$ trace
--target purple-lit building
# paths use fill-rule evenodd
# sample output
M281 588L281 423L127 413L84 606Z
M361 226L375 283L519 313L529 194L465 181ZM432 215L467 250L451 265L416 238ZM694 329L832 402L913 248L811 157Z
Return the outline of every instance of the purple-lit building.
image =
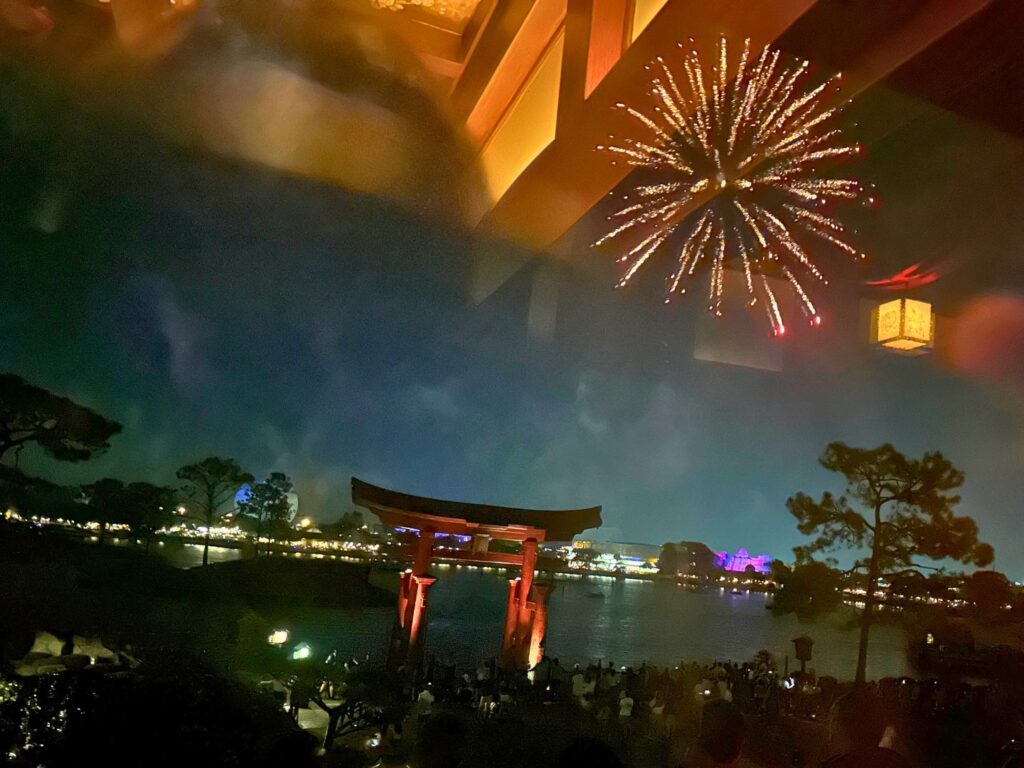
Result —
M716 565L723 570L731 572L745 572L752 567L756 573L766 574L770 573L773 557L766 554L751 556L746 549L741 548L732 554L726 551L718 552L716 556Z

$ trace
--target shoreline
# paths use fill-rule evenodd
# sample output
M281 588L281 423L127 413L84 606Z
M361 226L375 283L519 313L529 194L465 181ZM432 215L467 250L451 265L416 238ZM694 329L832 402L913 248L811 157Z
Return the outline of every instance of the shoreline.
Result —
M97 589L111 611L123 595L140 611L179 612L193 595L200 599L195 614L221 614L220 621L237 619L241 612L255 609L267 622L301 628L321 649L337 644L361 653L386 647L398 575L406 564L396 559L281 553L258 560L245 560L240 547L229 548L238 559L200 569L171 564L160 550L202 547L194 542L175 540L154 543L149 558L133 539L111 537L101 550L84 536L50 536L51 531L21 528L23 536L42 545L49 541L104 560L138 563L147 573L157 564L168 584L154 589L154 576L138 579L94 578L59 587L64 602L97 603ZM671 664L680 659L743 658L764 645L781 659L793 653L788 641L807 630L819 640L820 657L811 666L823 673L842 674L848 664L852 607L805 623L794 617L766 613L767 589L731 593L729 583L683 584L669 576L616 578L610 574L546 569L539 575L560 585L558 603L553 603L549 645L552 655L584 661L596 658ZM440 583L433 589L430 636L440 659L482 656L496 649L503 606L501 582L516 570L503 566L478 566L439 558L434 565ZM889 638L873 636L880 664L876 677L920 673L902 613L887 612L892 621L880 621L876 630ZM274 582L270 591L251 582L252 572L261 567L274 573L287 571L294 576ZM324 574L344 572L348 568L369 586L364 595L345 587L343 578ZM644 636L625 646L615 629L620 620ZM112 619L117 635L130 634L130 625ZM489 579L481 583L451 578L457 573ZM67 622L39 621L39 628ZM702 635L720 638L711 647ZM698 598L697 602L672 596L684 594ZM645 584L659 586L655 592L640 588ZM581 633L587 636L587 647L581 646ZM227 629L213 632L222 640ZM7 550L0 557L11 559Z

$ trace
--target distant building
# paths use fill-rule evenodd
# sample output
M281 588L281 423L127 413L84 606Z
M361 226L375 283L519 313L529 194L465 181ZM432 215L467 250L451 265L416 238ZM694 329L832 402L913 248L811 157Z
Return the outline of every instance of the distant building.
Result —
M744 573L751 567L756 573L769 574L773 558L766 554L751 556L746 549L739 549L734 553L714 551L704 543L696 541L669 542L675 548L677 573L683 575L704 578L720 575L723 571ZM578 540L570 544L566 542L546 542L541 545L540 550L549 556L572 559L571 552L585 550L593 553L589 562L610 566L613 561L621 566L640 569L658 564L663 547L657 545L629 542L594 542L587 540Z
M234 497L235 508L246 502L251 497L252 491L251 484L245 482L237 491Z
M731 554L725 550L716 554L716 565L724 571L743 573L750 569L758 573L767 574L771 572L771 564L774 558L766 554L751 556L746 550L742 548Z
M583 568L600 572L650 575L657 572L657 563L661 548L654 545L625 542L592 542L587 540L571 542L543 542L539 548L542 555L559 559L568 563L570 568Z
M714 574L721 570L717 563L718 558L717 554L702 542L690 541L681 541L674 544L677 554L678 573L706 577Z
M656 545L639 543L623 542L594 542L590 548L600 555L608 555L644 561L656 561L660 555L661 547Z

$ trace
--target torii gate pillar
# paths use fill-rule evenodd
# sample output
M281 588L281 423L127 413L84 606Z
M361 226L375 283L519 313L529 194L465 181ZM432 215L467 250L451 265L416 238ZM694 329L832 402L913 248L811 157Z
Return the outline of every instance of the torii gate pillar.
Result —
M428 571L433 548L434 529L424 528L418 532L413 567L402 574L400 580L396 619L393 631L388 660L389 666L395 669L405 664L417 669L422 661L428 601L427 597L428 589L437 579L429 576Z
M543 657L543 646L547 623L547 598L554 587L550 585L534 584L534 572L536 564L538 541L531 538L522 543L522 570L520 576L509 581L509 589L500 659L503 666L517 668L528 668L534 666Z

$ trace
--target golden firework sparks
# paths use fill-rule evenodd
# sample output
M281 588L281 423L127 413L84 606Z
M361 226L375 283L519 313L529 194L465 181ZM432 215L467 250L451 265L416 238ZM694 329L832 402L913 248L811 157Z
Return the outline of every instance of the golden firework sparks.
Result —
M709 266L708 310L721 316L725 265L736 260L741 263L750 306L762 301L775 336L785 333L782 311L767 278L778 277L790 285L812 327L822 321L803 279L827 283L812 254L822 244L860 260L866 256L849 241L846 227L827 213L832 204L856 200L873 201L858 180L820 176L818 165L858 155L859 146L844 143L835 119L842 110L837 104L841 73L817 85L809 84L809 61L786 64L778 51L767 47L754 54L747 39L734 66L730 64L726 38L722 37L711 67L705 67L697 51L682 52L681 67L674 69L661 57L650 63L652 107L647 111L622 103L615 105L642 125L649 138L629 138L597 148L645 171L646 179L623 195L624 205L609 217L610 228L594 245L631 237L640 240L618 259L625 266L617 287L625 286L660 249L674 253L677 261L668 278L668 296L685 293L685 284L702 264ZM665 176L652 182L650 174Z

